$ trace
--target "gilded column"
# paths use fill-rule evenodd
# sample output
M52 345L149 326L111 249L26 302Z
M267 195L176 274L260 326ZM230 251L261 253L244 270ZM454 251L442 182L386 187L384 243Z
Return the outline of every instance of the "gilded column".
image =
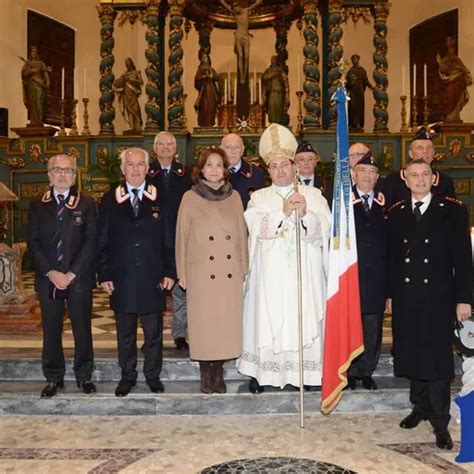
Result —
M309 0L304 3L304 27L303 34L305 41L304 50L304 62L303 67L304 77L303 90L305 94L303 105L305 111L303 121L304 128L321 128L321 103L320 76L319 66L320 58L318 50L319 39L317 31L318 22L317 13L317 8L318 0ZM302 86L298 83L298 89Z
M148 62L145 71L147 78L147 82L145 88L148 98L145 106L146 116L145 131L154 133L163 128L160 122L160 103L162 87L159 74L160 66L159 44L160 38L158 29L159 23L159 4L157 0L150 0L146 8L145 15L145 23L147 28L145 36L147 43L147 47L145 51L145 56Z
M340 79L341 73L339 67L339 63L343 55L343 49L340 43L343 35L343 31L341 27L342 18L342 0L329 0L329 9L328 26L329 30L328 39L328 63L329 67L328 76L328 95L330 100L340 83ZM329 127L336 127L337 119L336 105L334 101L331 101L329 111Z
M185 126L183 87L182 83L183 69L182 63L183 55L183 50L181 44L184 35L183 28L183 18L184 0L172 0L170 3L170 26L169 47L170 51L169 58L169 66L168 83L169 87L168 98L168 125L170 129L179 130L183 130Z
M373 77L375 82L375 88L373 95L375 101L373 109L374 120L374 132L384 131L388 131L388 113L387 109L389 100L387 92L388 82L388 64L386 55L388 47L386 39L387 33L387 20L391 6L388 0L376 0L375 7L374 35L373 42L375 49L373 56L375 68L373 73Z
M287 47L288 41L288 33L291 23L284 20L280 20L275 22L274 27L276 35L275 49L279 64L281 65L284 70L287 75L289 70L287 63L288 55ZM288 126L290 121L290 117L288 111L280 124ZM290 94L290 90L288 90L286 94Z
M112 70L114 63L114 57L112 52L114 47L114 40L113 36L114 28L114 23L117 13L111 5L99 5L97 8L101 25L101 29L100 33L101 37L100 53L101 57L100 66L100 79L99 84L101 95L99 99L100 114L99 119L100 129L99 134L114 134L114 127L115 109L113 105L115 95L112 86L115 78Z

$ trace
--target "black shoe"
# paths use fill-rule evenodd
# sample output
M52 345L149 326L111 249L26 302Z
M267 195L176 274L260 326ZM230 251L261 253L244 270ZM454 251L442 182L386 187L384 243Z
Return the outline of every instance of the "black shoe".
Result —
M257 380L257 379L252 377L249 384L249 391L254 394L256 393L260 393L264 392L264 387L261 386Z
M370 376L364 376L366 377L362 377L362 387L368 390L377 390L378 388L376 383L372 377Z
M357 378L353 376L348 376L347 381L347 388L349 388L351 390L355 390L357 387Z
M120 381L115 391L115 395L118 397L124 397L128 395L132 388L136 385L135 381L124 380L120 380Z
M165 388L162 382L158 379L158 380L147 382L147 384L149 387L151 392L156 393L163 393L165 389Z
M414 412L412 412L400 422L399 426L402 428L407 429L412 429L419 425L420 422L425 420L426 419L422 416Z
M189 345L185 338L183 337L179 337L174 340L176 347L177 350L189 350Z
M64 383L62 382L49 382L43 389L41 392L41 398L50 398L55 396L59 390L64 388Z
M436 444L437 447L441 449L451 450L453 447L453 442L450 434L447 428L443 430L435 430Z
M95 384L90 380L85 381L77 382L77 387L81 389L84 394L87 394L96 393L97 391Z

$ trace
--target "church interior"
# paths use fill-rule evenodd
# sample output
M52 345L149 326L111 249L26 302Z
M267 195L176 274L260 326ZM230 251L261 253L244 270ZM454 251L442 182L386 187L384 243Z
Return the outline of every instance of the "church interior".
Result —
M0 73L0 413L0 472L161 472L170 473L205 472L366 472L389 473L474 472L474 463L456 463L461 437L459 409L452 403L450 428L454 443L453 451L437 450L428 423L408 432L399 428L399 420L409 412L408 381L393 376L391 314L384 315L382 353L375 375L379 390L344 390L341 402L330 416L320 413L320 391L305 393L305 427L299 427L299 391L272 389L258 396L247 392L248 378L238 373L232 360L225 363L228 393L208 395L199 392L199 369L186 350L176 350L171 332L172 306L170 294L164 314L163 393L150 394L140 373L136 389L127 398L114 398L113 388L120 377L117 361L117 333L107 294L99 288L94 289L92 323L97 393L87 396L76 391L73 369L74 340L70 321L65 317L62 343L67 359L65 389L57 398L45 399L38 397L44 380L41 370L42 341L40 304L34 292L34 267L26 245L29 203L49 190L47 162L54 155L65 154L77 161L77 187L98 201L120 181L119 154L128 147L140 147L152 153L155 136L166 129L176 137L178 162L192 168L202 148L219 145L224 134L235 133L242 137L248 162L266 168L258 153L259 137L272 121L288 127L299 141L309 141L320 157L315 172L332 181L336 149L336 107L332 97L338 87L345 84L352 101L349 105L349 141L365 143L377 160L382 177L406 167L411 139L422 125L431 132L435 151L432 168L452 178L457 198L468 208L473 243L474 237L474 101L471 97L474 60L473 0L241 0L233 2L214 0L1 0ZM45 79L36 90L31 89L25 73L31 61L41 62ZM463 358L456 353L452 398L463 390ZM278 72L284 95L272 96L270 73ZM138 345L145 341L139 329Z

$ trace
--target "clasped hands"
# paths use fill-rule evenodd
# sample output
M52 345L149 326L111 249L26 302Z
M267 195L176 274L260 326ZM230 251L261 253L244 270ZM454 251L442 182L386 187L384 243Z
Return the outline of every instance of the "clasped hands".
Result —
M156 286L163 290L171 290L173 287L175 282L174 279L168 277L164 277L162 281ZM114 291L114 285L113 281L105 281L101 283L102 290L103 289L110 297Z
M76 275L72 272L63 273L52 269L48 276L50 280L57 289L61 290L65 290L71 283L75 279Z
M296 192L289 197L286 201L283 207L283 212L287 218L289 217L293 211L297 210L301 219L306 215L306 201L304 196Z

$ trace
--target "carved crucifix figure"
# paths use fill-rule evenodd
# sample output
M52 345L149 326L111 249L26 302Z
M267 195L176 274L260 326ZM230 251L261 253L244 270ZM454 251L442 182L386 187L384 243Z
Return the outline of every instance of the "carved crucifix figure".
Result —
M230 5L224 0L220 0L220 3L230 12L234 15L237 27L237 30L234 34L234 51L237 56L239 74L241 84L245 83L248 71L249 52L250 40L252 36L249 32L249 12L261 4L263 0L256 0L252 5L245 7L240 6L239 2L235 1Z

